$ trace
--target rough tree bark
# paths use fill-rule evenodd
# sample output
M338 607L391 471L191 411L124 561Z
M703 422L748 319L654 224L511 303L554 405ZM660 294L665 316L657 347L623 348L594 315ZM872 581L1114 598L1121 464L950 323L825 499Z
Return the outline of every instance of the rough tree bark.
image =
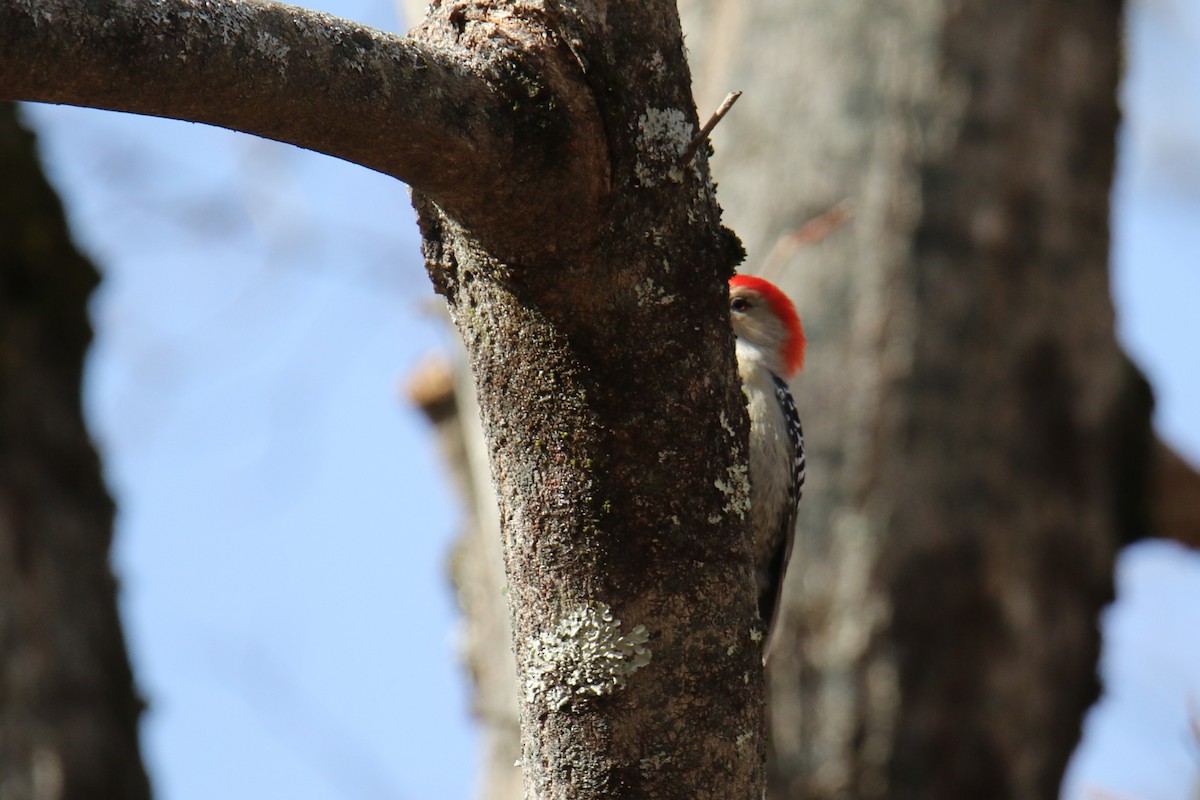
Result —
M72 247L59 202L40 172L31 136L19 126L13 104L0 103L0 320L0 800L39 798L112 798L116 800L144 800L151 795L138 750L138 721L143 706L135 690L116 610L116 585L107 562L114 513L82 415L80 388L83 363L91 336L86 305L97 276L92 266Z
M745 420L735 382L726 382L732 363L723 287L737 247L717 226L711 188L700 172L679 160L696 128L677 22L672 5L611 6L604 17L605 34L588 30L598 19L574 18L563 32L563 50L585 67L607 140L613 185L611 205L597 241L538 267L481 257L474 237L419 195L416 199L435 287L445 295L470 357L498 495L518 674L526 790L535 796L754 797L759 771L755 693L744 690L758 678L751 611L721 612L715 593L741 594L750 588L737 521L744 511L746 485L734 428ZM472 9L426 21L424 37L483 41L497 36L496 22Z
M101 106L214 123L321 150L403 178L413 187L429 272L462 335L472 364L500 509L518 679L525 788L536 797L758 798L764 778L762 679L747 536L746 421L727 317L727 280L741 252L736 238L722 227L704 156L685 162L681 157L698 128L674 2L439 2L413 37L395 37L297 8L226 0L129 0L83 4L62 0L0 0L0 96Z

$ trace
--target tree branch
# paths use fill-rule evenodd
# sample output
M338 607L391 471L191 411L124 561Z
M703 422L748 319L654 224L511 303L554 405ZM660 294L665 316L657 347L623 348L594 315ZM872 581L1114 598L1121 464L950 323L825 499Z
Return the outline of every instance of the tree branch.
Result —
M391 34L314 11L278 3L229 0L110 0L85 4L69 0L0 0L0 97L110 109L211 124L285 142L354 162L397 178L426 193L455 218L503 251L526 250L531 243L509 224L497 224L497 205L533 215L570 207L562 237L539 247L552 249L587 233L607 191L607 153L597 113L572 56L553 34L522 37L522 48L508 48L506 60L493 59L498 47L475 48L468 60L439 44L462 35L457 29L426 29L422 40ZM490 35L517 35L493 25ZM526 61L511 59L516 49Z

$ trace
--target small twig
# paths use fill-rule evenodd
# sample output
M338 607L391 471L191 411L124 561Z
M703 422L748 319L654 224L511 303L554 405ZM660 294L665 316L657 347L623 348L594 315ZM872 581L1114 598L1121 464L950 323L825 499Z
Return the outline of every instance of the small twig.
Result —
M735 91L728 94L717 109L703 126L689 144L682 157L681 161L684 166L690 164L702 144L715 127L728 112L741 95L742 91Z
M802 247L816 243L824 239L846 222L853 215L849 200L844 200L825 212L807 221L797 228L782 235L776 241L757 273L769 278L772 277L793 254Z

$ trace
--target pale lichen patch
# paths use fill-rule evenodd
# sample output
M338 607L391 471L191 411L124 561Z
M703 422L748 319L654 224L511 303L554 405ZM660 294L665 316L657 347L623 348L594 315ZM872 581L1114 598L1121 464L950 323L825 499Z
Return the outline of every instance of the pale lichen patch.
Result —
M249 32L254 30L253 19L250 9L239 4L221 8L220 12L206 9L197 16L211 28L218 32L222 39L222 43L227 45L240 41L246 40Z
M648 68L657 74L662 75L666 73L666 68L665 61L661 52L656 50L651 55L647 62Z
M671 763L672 757L663 751L650 756L639 761L639 769L643 776L649 777Z
M664 288L656 284L651 277L647 277L635 286L638 305L642 307L650 305L668 305L676 301L677 297L666 292Z
M22 12L31 17L35 27L38 27L40 23L39 17L49 20L53 15L46 15L44 8L41 14L36 13L39 9L38 5L32 0L16 0L16 5Z
M627 677L651 662L651 650L645 646L650 636L644 625L637 625L626 633L621 632L621 621L614 618L610 607L602 603L590 602L561 617L553 631L544 632L529 641L531 654L525 681L526 702L533 703L543 698L552 709L561 709L573 700L580 701L609 694L625 686Z
M635 166L635 175L642 184L648 187L656 185L661 174L677 184L683 180L683 171L679 165L680 158L685 151L693 135L693 127L682 109L661 109L652 107L639 117L637 134L638 160Z
M731 437L736 437L736 432L728 420L723 411L719 415L719 422L723 430Z
M267 31L259 31L256 36L256 45L265 57L277 64L280 74L284 75L286 71L286 58L291 49L284 41Z
M740 519L744 519L751 509L750 496L750 486L748 474L748 464L735 464L727 469L728 480L717 479L713 485L729 499L724 508L724 512L736 514Z

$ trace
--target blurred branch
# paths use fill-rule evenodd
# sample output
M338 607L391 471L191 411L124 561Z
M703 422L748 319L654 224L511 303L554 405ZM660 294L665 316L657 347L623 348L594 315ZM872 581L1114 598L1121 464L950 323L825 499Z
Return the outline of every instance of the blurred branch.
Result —
M765 277L771 278L777 275L786 263L800 248L820 242L839 228L853 216L852 208L848 200L843 200L828 210L809 220L798 227L778 237L764 261L759 273Z
M1158 536L1175 540L1192 547L1200 548L1200 474L1186 461L1160 440L1155 447L1155 474L1151 489L1151 503L1154 531ZM1200 730L1196 732L1200 741Z
M516 668L511 646L511 628L504 596L503 560L500 548L501 538L496 497L491 488L487 454L470 377L460 358L457 362L445 357L431 357L412 370L404 383L408 402L420 409L433 426L445 462L461 497L464 519L449 559L450 577L463 618L457 640L459 655L470 677L472 710L479 724L482 742L480 786L488 800L519 800L524 794L516 762L521 752L517 699Z

